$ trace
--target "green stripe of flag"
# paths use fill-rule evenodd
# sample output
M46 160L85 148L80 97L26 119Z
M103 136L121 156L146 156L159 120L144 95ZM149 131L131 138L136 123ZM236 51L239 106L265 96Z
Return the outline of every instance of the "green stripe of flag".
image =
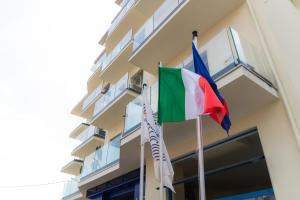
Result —
M161 67L159 69L159 89L158 112L158 121L160 124L164 122L179 122L185 120L185 93L184 82L183 84L181 69L178 69Z

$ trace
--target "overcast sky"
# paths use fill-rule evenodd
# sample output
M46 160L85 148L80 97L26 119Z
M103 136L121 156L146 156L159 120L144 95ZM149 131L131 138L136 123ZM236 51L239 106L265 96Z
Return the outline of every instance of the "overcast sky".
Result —
M71 115L69 110L82 98L86 91L86 83L94 60L103 48L98 45L99 38L104 34L113 18L119 9L112 0L0 0L0 126L0 199L11 200L53 200L61 198L63 183L37 187L5 188L5 187L47 183L68 180L71 176L60 173L61 167L71 160L70 152L78 143L68 138L69 134L82 120Z

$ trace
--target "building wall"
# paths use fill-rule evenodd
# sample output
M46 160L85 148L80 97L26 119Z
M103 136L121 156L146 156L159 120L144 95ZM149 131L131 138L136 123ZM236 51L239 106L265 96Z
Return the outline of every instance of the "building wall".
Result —
M257 0L248 1L248 3L253 12L253 17L257 22L257 26L260 31L262 41L265 45L265 49L269 52L270 60L274 63L272 70L277 77L278 85L288 113L289 113L289 118L293 128L294 136L298 143L299 146L300 142L300 137L299 133L300 123L300 94L299 90L300 80L298 76L300 72L298 57L299 57L300 42L299 38L300 32L300 13L292 3L290 0L267 0L263 1ZM299 0L295 1L296 5L299 5Z
M297 144L295 140L283 105L281 101L277 100L264 108L249 115L242 119L236 118L232 118L233 125L231 130L231 134L237 134L250 128L257 127L266 159L267 164L276 198L284 200L286 199L293 200L299 199L300 171L300 155L298 151ZM184 132L185 136L183 141L181 137L177 142L166 142L171 159L192 152L196 150L196 131L193 136ZM146 164L147 171L146 178L146 199L153 199L160 193L155 189L158 183L154 179L153 165L151 156L148 156ZM223 130L216 128L212 131L204 133L204 145L207 145L227 137ZM174 134L165 132L164 135Z
M233 124L230 134L236 134L253 127L257 127L265 155L268 168L276 197L276 199L289 200L299 199L300 171L300 154L284 104L279 98L277 101L265 106L263 109L254 112L242 118L232 118ZM231 26L256 46L261 47L258 34L250 12L246 3L245 3L233 13L222 20L211 29L199 38L200 45L206 42L225 27ZM168 150L171 158L175 158L195 150L196 146L195 135L194 137L187 133L184 139L177 142L171 142L166 141ZM158 184L154 179L152 158L149 156L146 163L147 170L146 179L146 199L158 199L159 191L155 189ZM215 128L210 132L205 132L204 144L206 145L228 136L219 128ZM176 66L191 54L191 47L189 46L179 55L168 63L169 66ZM292 99L297 99L298 92ZM294 73L300 69L295 67ZM295 41L296 35L290 41ZM300 79L289 81L294 81L298 83ZM300 106L295 101L295 107ZM296 76L300 73L295 73L292 78ZM258 0L261 5L263 1ZM293 45L295 49L290 51L298 49ZM295 91L300 91L295 88ZM281 17L284 15L277 15ZM296 52L292 52L294 55Z

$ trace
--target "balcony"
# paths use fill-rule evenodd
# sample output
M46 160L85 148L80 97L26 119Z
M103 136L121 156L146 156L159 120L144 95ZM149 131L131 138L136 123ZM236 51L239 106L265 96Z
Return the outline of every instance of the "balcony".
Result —
M96 64L97 66L96 70L95 71L88 81L88 89L95 88L95 86L99 85L102 80L109 82L116 82L121 76L129 71L130 71L136 66L132 65L134 64L128 63L128 60L132 51L132 30L131 30L127 32L127 33L114 48L109 54L103 54Z
M191 44L191 34L193 30L198 30L200 35L208 30L220 20L231 13L236 8L242 4L245 0L229 0L225 1L213 0L208 1L204 0L200 0L196 1L192 0L166 0L157 10L135 34L134 39L133 54L130 59L130 62L151 73L156 74L157 72L157 62L160 61L167 63L178 55Z
M142 71L140 71L135 74L131 76L127 73L115 84L111 86L107 92L96 102L92 120L91 123L92 125L106 129L110 128L114 125L116 121L119 121L123 119L123 115L125 110L125 106L132 100L141 92L142 82Z
M95 103L102 95L102 90L103 85L101 82L100 85L97 86L84 100L82 104L82 109L81 116L87 119L90 119L92 117L93 111L95 104Z
M112 49L116 44L115 41L118 41L122 36L125 33L131 28L135 31L136 30L144 23L149 16L153 14L153 13L159 6L164 0L157 0L153 1L143 0L124 0L121 5L122 7L120 11L113 20L110 27L105 35L101 38L100 43L101 44L105 44L108 49Z
M122 20L126 20L124 19L132 17L130 16L126 16L131 14L131 9L137 1L138 0L123 0L122 4L121 5L122 7L120 11L116 16L111 23L111 24L108 30L108 35L111 35L114 30L115 30Z
M129 172L139 167L140 159L139 160L140 151L135 150L128 148L123 148L120 144L121 134L111 140L109 143L100 148L90 155L85 158L82 172L79 184L80 190L86 190L97 186ZM136 143L132 146L138 147L139 144Z
M269 64L265 58L264 53L259 49L255 47L242 37L233 28L226 28L200 48L200 54L217 84L223 96L227 101L232 119L237 119L244 118L253 113L258 111L265 106L279 99L276 87L276 82L270 70ZM121 142L121 146L128 144L126 148L131 148L132 151L137 147L132 144L140 144L134 140L139 137L140 131L141 114L142 110L140 96L127 105L126 111L123 138ZM176 132L183 132L190 129L191 122L185 122L183 123L173 123L170 128L166 125L167 132L172 132L173 139ZM157 112L157 83L150 88L150 101L153 111ZM218 130L217 124L212 122L207 116L203 121L206 131ZM192 71L194 69L192 55L179 64ZM170 140L172 140L170 135Z
M83 195L80 192L78 186L78 178L75 178L70 180L65 183L62 198L64 200L81 200L83 199Z
M69 137L75 139L76 139L78 135L82 133L85 129L89 127L89 124L85 123L81 123L70 133Z
M105 60L107 55L106 54L105 50L103 50L103 52L99 55L91 69L92 74L89 78L87 82L88 86L88 91L92 90L94 88L98 85L99 85L99 76L101 72L102 68L102 66Z
M113 166L117 166L118 168L118 163L120 156L120 136L118 136L112 140L107 144L96 150L96 151L89 155L85 158L81 176L80 181L80 186L90 182L91 180L95 180L96 178L94 177L102 176L107 173L109 173L107 171L110 167L110 170L114 169Z
M77 176L80 175L81 170L83 163L83 161L78 159L75 159L73 160L63 167L62 166L61 172Z
M126 106L125 114L124 127L122 136L121 145L124 150L128 148L129 147L128 153L129 151L130 153L130 147L128 146L136 146L131 143L130 144L132 145L124 145L128 142L136 141L134 140L139 137L142 118L141 119L142 107L142 96L140 95L137 97ZM148 89L147 94L150 105L154 113L156 113L158 105L157 106L158 92L158 82L157 82L150 87L148 87Z
M104 144L105 136L105 132L102 130L98 129L98 128L93 126L89 126L88 128L84 130L81 134L76 137L76 139L80 140L82 143L73 150L71 154L73 155L71 156L75 156L83 159L84 158L92 152L98 147L102 146Z

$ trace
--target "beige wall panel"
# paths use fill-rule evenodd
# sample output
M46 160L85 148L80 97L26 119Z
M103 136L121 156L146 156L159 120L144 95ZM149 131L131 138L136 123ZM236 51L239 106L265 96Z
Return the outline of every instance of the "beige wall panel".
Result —
M300 123L300 92L299 88L300 82L299 76L300 72L299 64L300 46L300 42L299 38L300 32L300 15L298 11L291 1L287 0L267 0L263 1L259 0L248 1L253 8L253 13L256 18L264 40L266 43L266 47L268 50L274 63L274 67L273 69L279 80L279 88L281 89L281 93L286 99L287 108L290 113L290 119L294 126L295 137L300 145L300 137L299 133Z
M300 193L299 189L300 181L300 156L297 145L283 106L279 101L263 109L258 116L258 122L257 120L259 134L265 155L272 182L276 196L276 199L281 200L289 199L290 200L294 200L299 199Z

